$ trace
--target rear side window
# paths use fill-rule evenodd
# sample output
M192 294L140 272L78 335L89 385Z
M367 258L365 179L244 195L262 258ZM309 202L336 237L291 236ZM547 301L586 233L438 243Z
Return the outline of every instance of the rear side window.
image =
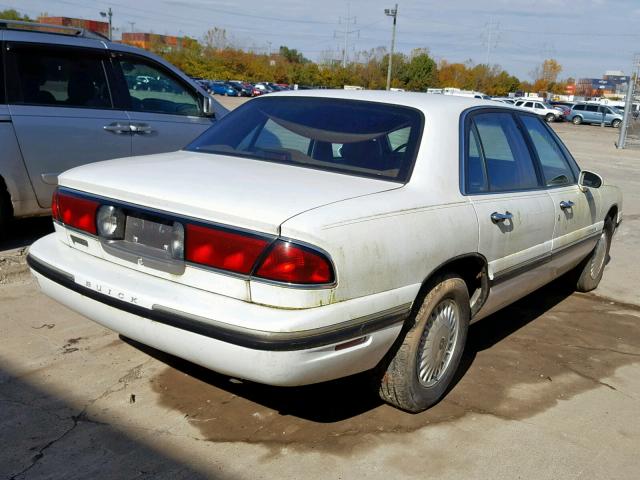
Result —
M406 182L413 167L423 126L423 116L419 111L412 108L380 103L327 98L303 97L268 97L246 103L217 122L206 132L187 148L188 150L229 155L367 177Z
M574 110L577 111L583 111L585 110L585 106L583 105L576 105L575 107L574 105Z
M10 45L6 52L8 102L14 104L110 109L113 104L103 61L104 57L99 53L86 50L41 48L36 46Z
M552 187L555 186L570 185L576 182L572 171L566 159L560 146L553 137L541 119L525 115L521 115L521 119L528 133L540 163L546 186Z
M474 115L470 130L476 129L477 135L475 142L470 139L467 154L467 168L469 179L467 186L468 193L477 193L487 190L493 192L525 190L540 187L534 164L525 141L511 113L503 113L494 112ZM486 172L470 175L470 169L476 170L483 167ZM474 153L480 151L480 162L472 160ZM486 177L488 186L481 186L481 174ZM475 184L470 184L472 177ZM480 167L471 165L479 163Z
M592 105L587 105L586 108L587 111L592 112L598 112L598 106Z

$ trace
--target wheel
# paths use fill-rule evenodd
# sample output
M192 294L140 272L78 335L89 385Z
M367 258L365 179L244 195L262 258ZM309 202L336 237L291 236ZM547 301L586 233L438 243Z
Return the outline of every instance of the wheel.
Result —
M611 126L614 128L619 128L622 122L618 119L614 119L612 122Z
M576 117L573 117L572 122L574 125L578 125L582 123L582 117L578 116L574 116Z
M556 117L555 116L553 113L548 113L547 115L546 113L545 120L546 122L550 123L554 121Z
M613 236L613 221L607 217L603 230L597 243L594 249L588 257L577 267L575 271L577 278L576 290L580 292L586 292L596 289L601 280L608 259L612 236Z
M405 411L418 412L425 410L439 401L450 386L460 362L466 340L470 316L469 295L465 281L454 275L446 275L433 282L432 287L424 297L418 311L410 318L406 333L394 346L378 369L378 393L383 400Z

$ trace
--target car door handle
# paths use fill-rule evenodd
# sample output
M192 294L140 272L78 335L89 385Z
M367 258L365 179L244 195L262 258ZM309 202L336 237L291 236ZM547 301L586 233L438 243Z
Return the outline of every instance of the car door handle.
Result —
M490 217L492 221L492 222L497 223L504 222L505 220L509 220L513 218L513 215L509 212L507 211L504 213L493 212Z
M115 134L120 134L129 133L131 132L130 125L127 123L113 122L113 123L103 126L104 130Z
M146 134L153 133L154 130L153 130L151 126L145 123L131 123L130 125L130 129L132 133Z
M575 205L574 202L570 201L561 201L559 205L562 210L570 209Z

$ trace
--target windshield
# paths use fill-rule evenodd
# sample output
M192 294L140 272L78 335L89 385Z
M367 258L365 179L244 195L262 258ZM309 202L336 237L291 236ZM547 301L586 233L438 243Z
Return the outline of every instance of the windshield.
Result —
M249 101L220 120L190 145L186 150L236 156L342 173L406 182L412 169L422 131L423 117L419 111L412 108L378 103L338 99L301 97L272 97Z

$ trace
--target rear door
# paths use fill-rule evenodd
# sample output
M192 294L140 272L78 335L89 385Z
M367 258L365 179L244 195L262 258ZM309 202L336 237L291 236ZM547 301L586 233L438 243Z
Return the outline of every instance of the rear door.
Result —
M600 122L601 120L601 113L599 113L597 105L586 105L585 108L585 120L591 123Z
M5 56L8 105L23 159L40 207L50 208L50 200L59 173L76 166L97 161L131 155L131 138L126 113L114 108L111 87L108 77L109 60L104 49L31 43L8 40L5 44ZM5 38L12 35L21 32L5 32Z
M596 223L598 196L598 189L588 189L583 192L577 185L579 169L562 144L550 128L539 119L528 115L518 114L531 143L533 152L540 164L545 186L553 201L555 221L552 249L553 253L562 251L597 235L598 231Z
M466 122L467 144L465 182L466 193L474 206L479 221L479 252L485 256L488 262L490 278L496 281L513 273L534 267L537 261L542 260L550 254L554 227L554 207L551 199L543 187L540 174L513 113L501 111L489 111L471 114Z
M163 65L149 58L128 53L118 52L114 54L120 86L119 92L123 98L122 108L126 108L131 123L132 137L132 151L134 155L141 155L173 151L183 148L212 125L212 119L204 115L202 104L197 91Z

